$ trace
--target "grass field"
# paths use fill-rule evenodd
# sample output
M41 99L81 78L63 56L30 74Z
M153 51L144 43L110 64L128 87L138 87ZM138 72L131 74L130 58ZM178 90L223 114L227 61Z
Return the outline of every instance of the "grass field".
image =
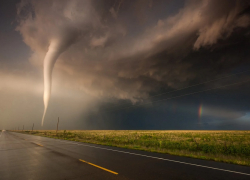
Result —
M148 151L152 152L165 153L182 156L218 161L250 166L250 131L153 131L121 130L91 130L93 131L81 130L70 131L66 130L58 131L57 136L55 131L48 131L17 131L19 132L54 138L64 139L68 140L112 146Z

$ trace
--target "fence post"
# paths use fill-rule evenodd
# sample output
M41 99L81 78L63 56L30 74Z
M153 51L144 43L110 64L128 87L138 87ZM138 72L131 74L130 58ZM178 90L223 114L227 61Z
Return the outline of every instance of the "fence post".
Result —
M58 119L57 125L56 136L57 134L59 122L59 116Z

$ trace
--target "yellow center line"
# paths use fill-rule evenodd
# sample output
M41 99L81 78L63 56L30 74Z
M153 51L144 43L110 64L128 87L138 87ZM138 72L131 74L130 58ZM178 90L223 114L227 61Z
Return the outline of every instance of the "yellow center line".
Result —
M35 143L36 144L43 147L43 145Z
M85 163L86 163L101 169L109 172L117 175L118 173L110 170L102 167L89 162L85 161L81 159L78 160Z

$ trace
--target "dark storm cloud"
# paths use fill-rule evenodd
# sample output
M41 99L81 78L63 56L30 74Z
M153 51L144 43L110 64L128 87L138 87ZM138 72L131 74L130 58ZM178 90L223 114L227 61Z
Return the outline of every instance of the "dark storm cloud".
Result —
M122 109L114 112L106 111L129 106L138 102L148 102L219 86L229 83L247 80L243 74L220 81L213 82L200 87L196 87L171 94L149 98L153 95L187 86L230 74L244 71L249 69L249 42L250 38L249 19L249 2L242 0L218 0L164 1L138 0L134 1L120 0L95 0L91 1L73 0L69 1L63 0L23 0L18 5L17 17L18 25L15 32L13 28L15 24L9 25L14 19L4 19L3 29L0 33L1 45L0 66L1 96L4 100L0 104L2 108L1 119L15 122L19 119L26 122L36 120L35 124L39 124L42 115L43 67L43 61L50 44L55 38L59 38L66 34L74 40L66 44L64 51L59 57L55 65L53 77L52 99L48 111L48 118L57 120L57 116L63 116L64 122L72 123L72 128L84 127L89 128L100 128L147 129L157 128L170 129L199 129L198 116L197 112L200 104L210 108L210 115L203 118L203 128L221 129L229 123L237 123L241 117L250 110L249 103L249 86L237 85L237 86L175 99L127 110ZM21 36L30 50L18 40ZM53 122L47 121L46 127L54 127ZM16 2L12 1L13 10ZM27 56L30 56L27 63Z
M153 24L148 22L147 11L154 10L153 6L160 5L153 1L90 1L52 1L32 1L22 1L19 5L19 11L26 15L20 19L18 30L23 35L24 41L33 51L30 61L40 67L50 42L63 29L75 26L80 34L77 40L60 56L56 66L60 71L60 78L66 81L63 85L73 87L90 95L105 97L115 97L119 99L128 99L135 101L141 98L147 97L150 92L156 92L163 87L177 88L188 84L193 80L202 77L198 74L215 75L219 72L224 72L245 61L249 56L247 49L249 42L248 26L249 22L249 14L244 12L249 4L245 1L206 1L186 1L184 7L176 11L171 16L159 17L150 17ZM140 34L134 34L133 30L141 26L145 27ZM168 5L168 1L159 3L163 5ZM135 27L130 28L130 21ZM27 2L31 5L27 9ZM238 54L243 58L236 58ZM228 48L232 50L228 52Z

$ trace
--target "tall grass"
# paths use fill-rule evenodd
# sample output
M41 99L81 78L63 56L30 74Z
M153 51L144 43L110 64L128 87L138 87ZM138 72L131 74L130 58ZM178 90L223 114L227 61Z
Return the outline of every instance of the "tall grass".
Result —
M126 148L143 150L147 151L172 154L197 158L213 160L250 166L250 131L134 131L108 131L104 130L96 131L58 131L57 136L55 131L25 131L22 133L28 133L43 136L62 139L98 144L121 147Z

